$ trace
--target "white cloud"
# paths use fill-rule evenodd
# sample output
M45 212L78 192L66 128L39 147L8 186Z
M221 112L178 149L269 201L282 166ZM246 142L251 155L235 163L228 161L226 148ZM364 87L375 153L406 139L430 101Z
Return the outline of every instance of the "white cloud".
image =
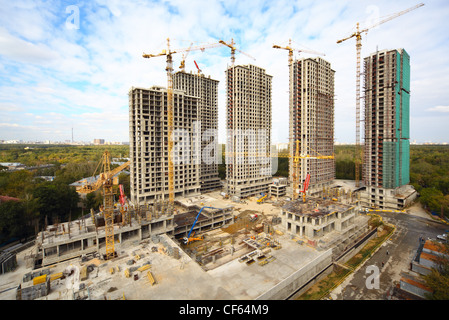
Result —
M428 111L437 112L448 113L449 111L449 106L437 106L427 109Z
M128 90L133 86L166 85L165 57L142 59L142 52L155 53L165 48L167 36L171 38L173 48L187 48L191 41L211 43L220 39L227 41L234 37L238 48L258 59L253 61L240 53L236 54L236 64L252 63L266 69L267 73L273 75L273 137L280 142L288 138L288 72L286 51L272 49L273 43L285 45L290 37L296 44L327 54L323 58L330 62L335 72L335 137L337 141L353 142L355 134L355 38L336 45L337 40L349 35L358 21L366 25L377 8L380 17L411 7L408 1L377 1L374 7L370 1L344 1L190 1L176 0L157 2L96 1L76 4L80 9L80 29L68 30L65 26L66 17L65 4L41 1L5 2L0 13L0 115L2 123L13 123L27 127L24 132L0 129L0 136L8 138L64 140L71 137L68 128L75 127L75 135L88 141L100 137L122 141L128 140ZM449 97L446 87L449 70L448 44L443 30L448 29L449 7L443 0L429 2L423 7L392 20L371 31L363 37L362 58L378 49L405 47L410 54L412 63L411 104L412 116L420 116L428 112L428 106L444 106ZM220 47L200 52L191 52L186 62L187 71L196 70L192 60L197 61L204 73L219 81L219 134L224 138L225 110L225 68L230 61L229 48ZM433 140L428 130L414 132L424 140ZM176 71L182 55L176 53L174 65ZM32 121L53 121L53 127ZM21 117L21 112L32 114L37 118ZM62 138L55 137L43 131L58 133ZM446 126L441 126L440 130L448 136ZM305 54L295 56L314 56Z
M20 127L20 125L15 123L0 123L0 127Z

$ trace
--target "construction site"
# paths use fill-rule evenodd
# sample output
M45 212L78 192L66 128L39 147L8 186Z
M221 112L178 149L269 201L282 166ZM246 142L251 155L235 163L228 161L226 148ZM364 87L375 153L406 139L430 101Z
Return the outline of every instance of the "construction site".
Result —
M335 180L334 137L334 72L329 62L320 58L293 60L293 45L272 47L288 51L290 109L289 130L289 149L287 154L271 154L272 77L262 68L252 65L234 65L236 51L252 57L236 48L234 41L189 47L184 49L172 49L167 38L167 49L155 54L143 54L143 58L166 56L167 87L153 86L148 88L132 87L129 91L129 120L130 160L112 169L110 154L106 151L97 167L100 171L95 179L87 179L76 190L81 195L102 191L103 206L76 220L45 226L30 245L7 254L6 273L0 275L0 299L37 300L92 300L143 299L147 300L288 299L305 290L333 268L341 257L360 248L360 244L377 234L369 226L361 200L360 169L356 163L356 181ZM190 51L212 48L226 45L231 51L231 63L226 70L226 179L220 181L216 160L219 156L216 135L218 119L218 81L204 75L199 68L197 73L185 73L185 59ZM273 177L271 170L273 157L287 157L289 162L289 178ZM125 196L122 185L118 185L117 173L130 167L130 200ZM382 158L400 167L407 160L408 140L398 157L393 159ZM180 72L174 73L172 55L183 52ZM392 189L408 183L408 174L406 166L401 181L382 187ZM356 119L356 158L359 153L359 118ZM360 78L360 48L357 44L357 79ZM383 142L373 142L365 158ZM376 185L387 180L376 173ZM337 43L355 36L359 44L360 34L355 33ZM408 11L404 11L378 23L385 22ZM405 126L408 120L408 111L403 120ZM404 103L408 107L408 91ZM357 117L360 111L357 99Z
M150 206L123 210L120 206L114 209L114 256L108 259L106 253L106 228L103 212L93 213L74 221L49 226L39 234L33 246L16 254L17 267L11 272L0 276L0 299L44 299L53 300L90 299L94 300L115 299L285 299L308 282L318 273L331 268L337 252L333 250L336 238L345 237L345 246L355 242L361 234L360 222L353 221L366 218L355 211L348 214L347 205L333 203L333 208L325 207L336 216L334 220L343 219L347 223L340 231L338 226L322 235L296 234L291 226L293 219L289 216L293 203L286 200L277 200L275 196L259 201L262 197L250 197L237 203L219 191L188 197L176 201L172 211L162 202ZM312 202L308 200L308 208L303 207L301 215L310 218L317 218ZM344 236L343 231L353 230L350 236Z

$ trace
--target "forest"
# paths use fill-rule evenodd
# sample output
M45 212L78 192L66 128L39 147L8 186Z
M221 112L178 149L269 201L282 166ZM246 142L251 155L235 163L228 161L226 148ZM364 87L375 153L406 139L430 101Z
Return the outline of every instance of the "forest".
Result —
M52 167L39 169L12 171L0 170L0 195L18 198L21 201L8 201L0 204L0 244L10 239L17 239L29 237L42 229L44 225L76 218L87 213L92 208L98 208L102 203L101 190L89 194L82 200L70 184L83 178L93 176L104 151L108 150L113 158L124 158L129 157L129 145L103 146L34 145L0 145L0 162L18 162L30 166L37 166L52 163ZM442 212L449 218L449 146L441 145L412 145L410 151L410 173L411 183L420 194L419 200L426 209L437 214ZM336 145L335 149L336 179L354 179L354 146L344 145ZM278 158L278 170L274 176L288 176L288 158ZM119 177L119 183L124 185L125 193L129 196L130 188L129 175L122 173ZM218 169L220 178L225 179L226 172L223 155L223 160ZM54 181L46 181L40 176L55 176ZM82 207L77 206L81 203Z
M83 178L92 176L99 173L96 169L103 153L106 149L111 153L111 157L116 158L129 157L129 146L124 145L110 146L94 146L20 145L0 145L0 162L16 162L35 167L45 164L50 164L54 166L39 169L11 171L0 170L0 195L17 198L21 201L8 201L0 204L0 244L11 239L22 239L34 234L42 229L44 225L64 221L73 220L89 212L90 208L98 208L102 203L101 190L86 195L86 199L82 200L74 188L70 184ZM119 183L124 185L125 192L129 197L129 176L123 173L119 177ZM54 176L54 181L47 181L41 176Z

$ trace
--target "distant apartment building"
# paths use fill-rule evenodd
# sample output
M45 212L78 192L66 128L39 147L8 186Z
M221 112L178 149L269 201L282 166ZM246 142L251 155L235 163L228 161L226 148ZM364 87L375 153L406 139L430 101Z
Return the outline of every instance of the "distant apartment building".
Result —
M226 70L227 108L226 124L227 132L226 155L226 173L227 191L230 195L244 198L262 193L268 193L269 186L272 182L270 149L271 145L271 121L272 103L271 98L272 76L267 74L264 69L253 65L239 65L230 67Z
M183 90L187 95L191 96L198 97L198 108L197 112L198 116L197 120L200 127L201 139L201 153L200 180L201 192L205 192L221 188L220 179L218 175L218 156L221 156L221 152L218 152L218 85L219 81L206 77L202 74L198 74L182 72L178 72L173 75L173 88Z
M377 51L364 59L365 133L363 168L363 180L366 187L366 192L362 193L362 206L396 209L401 209L408 205L416 196L414 189L407 185L410 181L410 81L410 57L404 49Z
M287 152L289 148L289 143L278 143L277 142L276 147L277 152Z
M334 77L335 71L331 69L331 64L322 58L315 58L304 58L294 61L290 69L290 89L289 126L290 153L289 164L289 181L293 181L293 157L296 152L296 141L299 141L299 154L309 158L301 158L300 163L299 181L301 185L305 181L307 174L311 174L309 190L322 190L324 186L329 185L335 178L335 159L317 159L316 156L329 156L334 154Z
M160 87L154 86L148 89L132 87L129 92L129 114L130 156L131 160L130 171L130 183L131 201L135 204L154 203L155 200L168 200L168 130L167 107L167 89ZM173 135L174 145L173 149L174 179L174 188L175 198L198 194L200 190L200 164L198 154L200 134L195 126L198 119L198 108L199 98L187 94L183 91L173 90L173 124L174 130Z
M105 140L103 139L94 139L93 142L94 145L103 145L105 142Z

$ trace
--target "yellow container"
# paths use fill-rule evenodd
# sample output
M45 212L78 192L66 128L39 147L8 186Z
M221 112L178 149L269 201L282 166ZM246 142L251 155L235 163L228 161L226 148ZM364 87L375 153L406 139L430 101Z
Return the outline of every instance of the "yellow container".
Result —
M52 274L50 276L50 281L54 281L54 280L62 278L63 273L61 271L60 273Z
M152 271L148 271L147 276L151 285L154 285L155 284L155 280L151 272Z
M130 277L130 273L128 268L126 268L124 272L125 277L129 278Z
M138 271L142 272L150 268L151 266L147 264L148 265L145 265L137 269Z
M41 284L42 283L46 282L47 278L47 276L45 273L44 275L33 278L33 285Z

